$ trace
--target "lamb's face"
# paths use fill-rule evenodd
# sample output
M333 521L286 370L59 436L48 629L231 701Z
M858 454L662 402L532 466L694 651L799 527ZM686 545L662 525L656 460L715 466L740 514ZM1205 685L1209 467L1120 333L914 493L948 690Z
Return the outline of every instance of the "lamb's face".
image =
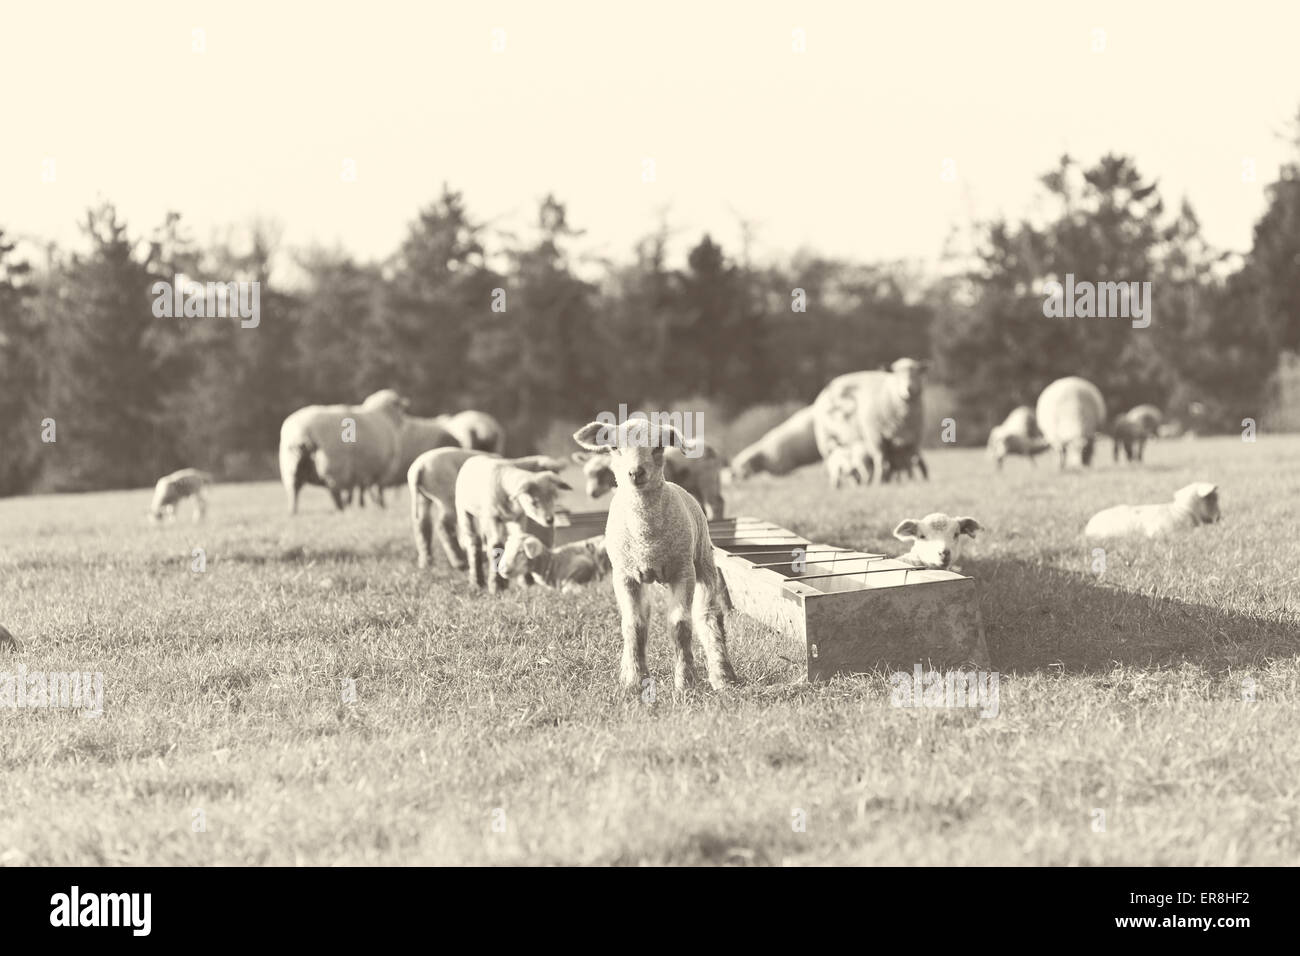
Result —
M1205 524L1216 523L1221 519L1219 502L1216 485L1206 482L1197 482L1184 487L1175 493L1175 501L1191 511L1199 523Z
M588 496L594 499L599 498L613 490L616 484L609 454L583 451L574 454L574 460L582 465Z
M908 358L902 358L892 363L891 370L897 380L898 394L906 400L910 401L920 397L923 387L925 374L929 366L929 362L923 362Z
M920 520L908 519L900 523L894 531L894 536L901 540L912 542L910 557L923 567L935 569L949 569L959 558L963 535L974 538L981 526L975 519L968 517L952 517L943 513L933 513Z
M525 534L511 534L506 541L496 569L500 576L508 579L525 573L528 569L530 560L539 556L545 549L544 545L536 536Z
M535 477L524 483L516 494L515 499L526 515L538 524L549 527L554 525L554 517L558 495L561 490L572 490L570 486L552 473L539 473Z
M672 427L634 418L618 426L594 422L575 433L574 440L588 450L608 453L609 466L618 487L631 489L637 492L648 492L658 489L664 483L663 464L665 446L682 447L683 439Z

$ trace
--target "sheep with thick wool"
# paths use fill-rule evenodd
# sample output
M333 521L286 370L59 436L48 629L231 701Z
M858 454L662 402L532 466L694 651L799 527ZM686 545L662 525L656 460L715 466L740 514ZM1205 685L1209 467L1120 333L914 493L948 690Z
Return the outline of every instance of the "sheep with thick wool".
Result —
M623 648L619 679L625 687L636 688L649 676L646 661L649 619L649 583L663 584L669 591L668 623L675 643L674 686L681 690L696 680L692 647L692 620L703 644L710 684L719 691L737 681L727 650L719 578L705 515L698 502L681 487L664 479L664 456L666 447L686 448L685 440L672 426L635 418L620 425L591 422L573 435L579 446L590 451L609 451L616 484L605 529L605 543L612 569L613 586L620 611Z
M833 379L821 392L813 405L814 434L821 457L826 458L838 447L862 448L871 465L865 477L869 483L876 474L883 481L888 480L887 466L893 447L916 450L921 443L923 381L930 363L901 357L887 370L874 370L845 374Z
M1091 465L1096 437L1106 421L1105 401L1099 389L1089 381L1075 375L1052 381L1038 397L1035 412L1036 421L1046 441L1058 452L1060 469L1065 469L1070 448L1077 448L1081 464L1086 467Z

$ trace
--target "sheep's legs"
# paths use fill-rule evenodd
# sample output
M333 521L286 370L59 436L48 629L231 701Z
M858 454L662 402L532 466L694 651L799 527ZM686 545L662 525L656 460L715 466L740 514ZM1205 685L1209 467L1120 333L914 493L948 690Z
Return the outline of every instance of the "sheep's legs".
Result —
M441 513L435 526L435 530L450 563L454 569L461 570L465 569L467 565L466 554L457 541L457 526L455 516L450 511L440 504Z
M337 510L340 511L344 510L345 505L343 497L341 493L338 489L331 487L329 490Z
M649 602L646 590L639 581L622 577L615 577L614 589L621 616L621 627L623 639L623 651L620 672L620 681L624 687L635 689L640 687L641 680L648 675L645 655L648 632Z
M476 520L466 512L458 512L458 524L461 535L461 543L467 555L467 563L469 583L473 587L483 588L486 583L484 578L483 567L485 558Z
M670 588L668 615L668 625L675 645L674 686L679 691L696 682L692 644L691 601L696 586L692 575L690 578L677 581Z
M195 508L193 519L196 523L203 521L206 511L206 499L202 491L195 492L194 501Z
M697 580L693 596L692 615L704 649L710 683L716 691L738 682L733 666L729 658L723 625L722 605L718 598L718 587L717 572L715 570L711 583L701 578Z
M432 561L432 538L433 534L432 517L430 511L430 502L417 492L413 494L412 509L412 523L417 553L417 563L420 568L428 568Z

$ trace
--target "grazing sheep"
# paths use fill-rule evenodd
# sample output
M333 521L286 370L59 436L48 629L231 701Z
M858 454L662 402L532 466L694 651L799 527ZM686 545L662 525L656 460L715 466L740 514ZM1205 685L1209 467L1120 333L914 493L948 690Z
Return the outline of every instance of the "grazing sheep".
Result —
M280 470L291 514L296 514L298 491L307 483L325 485L339 511L345 506L344 492L379 485L378 504L383 505L382 484L391 471L398 452L399 433L405 401L393 390L384 390L369 397L361 406L339 405L305 407L289 415L282 425L280 443Z
M667 448L664 453L664 475L666 480L681 486L699 502L710 521L725 517L725 504L721 490L722 456L713 446L699 439L689 442L691 454L674 447ZM611 455L606 452L579 451L572 454L572 459L583 467L587 493L591 498L596 499L613 490L616 484L611 465Z
M1089 521L1084 532L1086 537L1096 539L1118 538L1141 535L1150 538L1160 537L1219 521L1221 516L1216 485L1208 482L1196 482L1183 487L1175 493L1172 502L1160 504L1135 506L1121 505L1098 512Z
M495 458L494 454L458 447L444 447L423 453L409 467L407 477L412 509L412 523L419 568L428 567L432 561L432 538L435 531L451 566L458 571L468 568L466 556L457 539L455 495L456 481L462 465L470 458L485 455ZM514 466L530 472L546 471L559 472L566 464L561 460L544 456L530 456L507 461Z
M874 370L846 374L833 379L822 391L814 403L814 428L817 447L824 458L835 447L862 443L872 463L867 482L878 474L882 482L888 480L886 465L890 444L917 450L921 442L923 378L929 363L900 357L888 371Z
M622 622L623 651L619 677L624 687L637 688L648 675L646 662L649 616L649 583L659 583L670 589L668 620L675 642L674 686L682 690L695 679L692 645L692 618L704 648L710 684L717 690L737 682L725 641L719 576L715 565L707 521L700 505L681 487L664 479L665 447L685 448L683 436L670 426L633 419L618 426L592 422L575 433L574 440L587 451L611 451L611 464L617 483L606 525L605 541Z
M494 418L486 413L474 410L467 410L451 415L437 416L434 420L454 436L459 444L464 448L493 452L498 455L504 453L505 441L505 433L499 422Z
M963 535L973 539L982 527L976 519L969 517L951 517L943 513L932 513L919 520L906 518L894 530L894 536L900 540L912 542L911 550L897 558L919 567L934 569L953 570L960 555Z
M463 462L456 479L454 499L460 543L467 556L471 584L496 592L505 586L505 580L495 573L485 578L484 566L489 560L498 561L511 524L518 524L526 516L545 526L553 526L556 499L560 490L572 490L570 486L553 473L530 471L491 455L476 455Z
M1028 457L1032 465L1036 466L1036 456L1052 447L1039 430L1033 409L1022 405L1012 410L1000 425L994 427L988 436L987 449L989 456L995 459L997 468L1001 471L1004 458L1010 455L1023 455Z
M166 517L174 520L176 512L176 505L187 497L192 497L194 501L194 522L200 521L206 513L206 503L205 490L212 482L212 478L208 473L195 469L189 468L176 471L159 479L155 486L155 491L148 515L152 521L157 522Z
M1157 436L1163 421L1163 416L1159 408L1150 404L1142 404L1117 417L1112 427L1113 459L1118 462L1122 446L1127 462L1137 461L1142 463L1146 441Z
M1036 409L1036 421L1047 442L1058 451L1061 470L1065 468L1068 451L1073 445L1078 447L1081 464L1086 467L1091 464L1096 436L1106 420L1105 402L1100 391L1090 382L1080 377L1072 376L1055 380L1045 388L1038 398Z
M786 474L797 468L820 460L822 456L818 448L814 433L814 409L810 406L800 410L735 456L730 467L730 476L733 481L742 481L759 471L778 475Z
M536 536L514 530L506 541L498 566L498 572L504 579L524 575L531 581L566 593L577 590L583 585L604 577L611 567L602 536L577 541L551 550Z

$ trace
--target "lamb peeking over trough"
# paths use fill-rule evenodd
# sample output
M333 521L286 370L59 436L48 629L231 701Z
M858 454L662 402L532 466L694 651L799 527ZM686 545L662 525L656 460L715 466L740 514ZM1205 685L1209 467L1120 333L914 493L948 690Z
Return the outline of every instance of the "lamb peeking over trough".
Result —
M724 518L725 505L721 490L722 456L713 446L701 440L690 442L690 455L674 446L664 450L664 479L682 487L698 501L710 520ZM572 454L572 459L583 467L588 495L595 499L615 489L616 483L611 464L611 455L606 452L579 451Z
M583 585L604 577L611 567L603 535L575 542L551 550L537 537L514 529L506 542L497 569L501 577L508 578L525 575L533 582L567 593L578 589Z
M824 458L839 446L864 445L872 464L867 482L877 475L883 483L889 477L886 467L891 446L919 449L921 440L923 379L930 363L900 357L888 371L874 370L846 374L833 379L821 392L813 405L815 435L818 448Z
M165 517L175 520L176 505L188 497L194 498L194 521L198 522L204 517L206 510L206 503L205 491L212 482L211 476L205 472L191 468L177 471L158 479L148 515L152 521L157 522Z
M505 580L495 573L485 576L485 566L490 559L497 559L503 551L510 524L517 524L526 516L545 526L553 526L556 499L560 490L571 490L570 486L553 473L529 471L490 455L478 455L470 458L461 465L455 484L455 504L460 542L467 555L471 583L495 593L505 586Z
M1221 516L1216 485L1208 482L1196 482L1177 490L1171 503L1135 506L1121 505L1098 512L1089 521L1084 532L1086 537L1095 539L1118 538L1129 536L1161 537L1219 521Z
M681 690L695 680L692 640L692 619L704 647L710 684L717 690L737 682L725 642L720 586L705 515L699 504L682 487L664 480L664 456L666 447L684 448L684 438L671 426L635 419L616 426L593 421L574 434L575 442L588 451L609 451L617 485L607 518L605 541L622 622L623 650L619 676L624 687L635 688L649 675L645 655L648 636L649 606L648 583L665 585L670 593L668 621L675 643L674 686Z
M976 519L969 517L952 517L943 513L932 513L919 520L906 518L894 530L894 536L900 540L912 542L912 549L898 558L923 568L953 570L960 555L963 535L973 539L982 527Z

